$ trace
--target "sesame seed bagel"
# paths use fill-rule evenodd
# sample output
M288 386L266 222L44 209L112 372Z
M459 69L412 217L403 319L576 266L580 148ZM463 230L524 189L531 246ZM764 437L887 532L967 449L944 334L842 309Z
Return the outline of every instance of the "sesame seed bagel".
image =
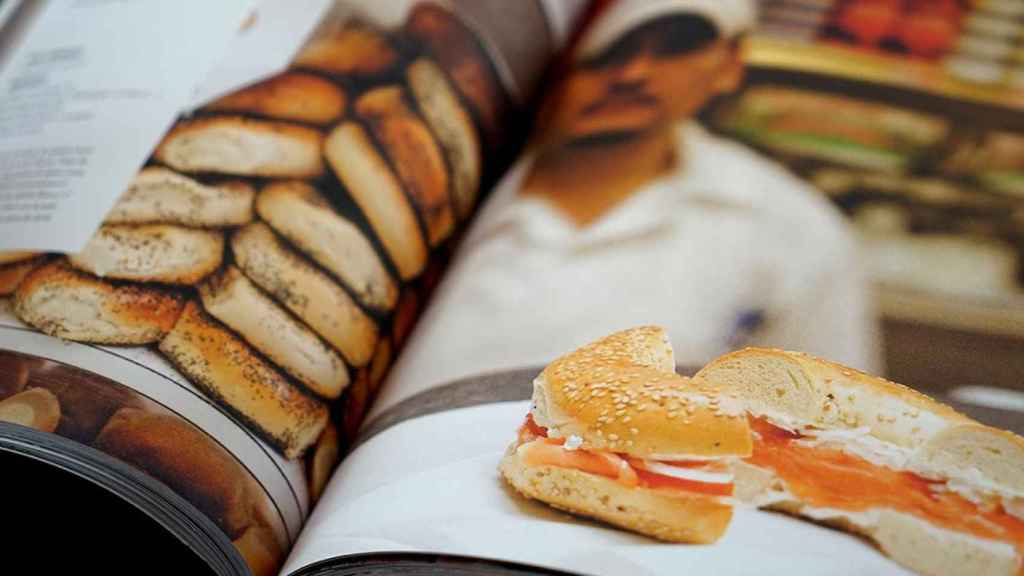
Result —
M550 435L556 437L576 436L582 439L581 449L611 451L640 458L678 460L750 455L752 442L747 420L734 398L720 397L718 389L710 382L685 378L674 372L673 352L663 329L656 327L640 327L613 334L554 361L534 381L532 416L537 424L548 429Z
M714 498L623 486L614 480L576 470L552 466L526 466L519 454L511 449L500 462L500 473L522 495L542 501L558 509L585 515L666 541L704 544L714 542L725 532L732 517L732 505Z

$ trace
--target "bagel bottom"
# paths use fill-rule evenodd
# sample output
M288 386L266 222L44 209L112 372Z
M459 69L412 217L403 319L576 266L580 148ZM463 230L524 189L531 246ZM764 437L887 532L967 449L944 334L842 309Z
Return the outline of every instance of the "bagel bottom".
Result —
M513 448L504 456L499 467L502 476L521 494L566 511L593 518L665 541L704 544L716 542L726 530L732 517L732 506L716 497L697 494L676 493L653 489L625 486L611 479L573 469L554 466L526 466Z

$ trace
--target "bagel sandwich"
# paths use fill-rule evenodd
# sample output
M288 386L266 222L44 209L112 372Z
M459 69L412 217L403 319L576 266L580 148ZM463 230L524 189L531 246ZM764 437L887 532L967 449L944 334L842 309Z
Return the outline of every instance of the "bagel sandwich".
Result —
M732 517L733 478L730 462L751 455L751 433L739 404L706 382L692 381L674 373L674 354L663 329L644 327L615 333L552 362L534 381L533 404L515 442L509 447L499 466L501 474L519 493L559 508L667 541L711 544L723 535Z
M918 572L936 576L960 574L1020 575L1024 564L1024 438L983 425L912 389L804 354L767 349L748 349L724 355L705 366L694 378L741 398L754 434L752 455L736 465L736 496L743 501L831 525L867 537L896 562Z

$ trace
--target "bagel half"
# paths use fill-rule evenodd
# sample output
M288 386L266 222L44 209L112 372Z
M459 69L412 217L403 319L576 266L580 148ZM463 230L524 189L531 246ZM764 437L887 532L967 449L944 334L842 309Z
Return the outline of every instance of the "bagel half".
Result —
M138 173L104 220L109 224L140 224L165 223L200 228L217 228L243 225L253 219L253 209L254 189L250 184L239 181L230 181L217 184L205 184L165 168L153 166L145 168Z
M713 543L723 534L731 518L733 485L729 462L750 455L751 435L745 418L732 398L722 398L711 384L691 381L674 373L673 352L661 328L643 327L616 333L554 361L534 381L533 406L516 442L511 445L500 465L502 476L522 494L561 508L670 542Z
M106 224L102 226L79 253L69 255L69 261L74 267L100 277L122 280L192 285L198 282L218 268L222 261L225 243L223 231L195 229L163 224L152 224L135 226Z
M1011 433L984 426L912 389L804 354L767 349L747 349L722 356L708 364L694 377L741 397L756 435L752 455L737 467L737 496L745 501L839 527L870 538L891 558L916 571L937 576L960 574L1020 575L1024 553L1024 439Z
M72 269L63 258L33 271L22 281L14 295L14 312L23 321L49 335L76 341L119 345L148 344L160 340L173 326L182 310L183 300L177 292L149 285L127 284L115 284Z

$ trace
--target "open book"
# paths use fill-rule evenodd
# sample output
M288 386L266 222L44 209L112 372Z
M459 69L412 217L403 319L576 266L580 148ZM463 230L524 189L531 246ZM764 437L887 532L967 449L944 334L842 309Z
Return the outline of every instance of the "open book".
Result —
M928 16L933 27L875 30L871 14L849 2L760 2L741 1L395 0L40 2L6 0L0 7L0 449L42 460L111 491L166 528L220 574L358 574L424 570L466 573L677 573L686 567L713 573L905 573L862 540L774 513L742 509L728 537L711 546L668 545L559 513L521 497L500 479L497 465L528 410L535 377L552 359L614 330L645 323L667 325L680 372L691 373L728 350L759 344L800 349L873 372L880 371L869 275L887 285L1019 319L1024 167L1024 67L987 55L1005 45L1021 54L1022 14L1013 2L952 2L923 16L904 6L907 23ZM1021 431L1019 413L963 407L978 419ZM860 268L858 235L836 206L854 218L871 253L871 270Z

